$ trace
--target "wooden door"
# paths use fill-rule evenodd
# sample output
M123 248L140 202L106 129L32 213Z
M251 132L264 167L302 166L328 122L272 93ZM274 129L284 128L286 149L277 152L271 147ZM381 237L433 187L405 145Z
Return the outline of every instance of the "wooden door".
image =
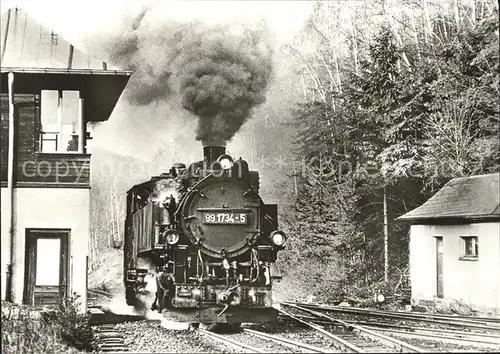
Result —
M68 243L70 231L54 229L48 230L36 229L29 229L26 233L25 289L24 296L24 303L37 306L56 306L67 299L68 270L69 266L68 258Z
M436 282L437 286L436 293L438 298L443 298L444 296L443 277L443 237L435 237L436 241L436 277L437 275Z

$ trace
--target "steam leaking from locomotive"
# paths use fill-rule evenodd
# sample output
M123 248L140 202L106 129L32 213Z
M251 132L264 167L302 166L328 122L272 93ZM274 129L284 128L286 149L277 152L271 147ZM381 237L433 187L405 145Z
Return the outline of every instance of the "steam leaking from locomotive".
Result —
M146 21L147 10L143 10L127 29L125 34L114 40L111 50L111 60L136 72L127 93L129 101L138 105L147 105L155 101L176 100L188 111L198 117L196 137L204 145L223 145L232 138L250 116L252 108L264 102L266 98L265 93L272 71L272 51L264 41L264 30L256 31L247 29L240 31L224 26L208 27L200 23L189 24L169 24L161 26L153 26Z

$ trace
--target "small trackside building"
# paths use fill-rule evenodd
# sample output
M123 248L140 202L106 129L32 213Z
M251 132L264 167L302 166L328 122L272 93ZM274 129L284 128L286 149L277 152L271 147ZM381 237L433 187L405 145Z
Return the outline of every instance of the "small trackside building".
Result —
M11 9L2 15L1 31L1 154L1 299L21 304L54 306L77 295L83 305L82 311L86 311L87 256L90 227L90 155L87 151L87 142L90 137L88 123L108 120L130 77L131 72L110 68L107 64L80 51L57 34L31 19L26 13L18 9Z
M478 311L500 314L500 204L499 173L452 179L423 205L398 218L399 221L411 222L410 237L410 271L413 303L434 303L442 300L457 300L472 306Z

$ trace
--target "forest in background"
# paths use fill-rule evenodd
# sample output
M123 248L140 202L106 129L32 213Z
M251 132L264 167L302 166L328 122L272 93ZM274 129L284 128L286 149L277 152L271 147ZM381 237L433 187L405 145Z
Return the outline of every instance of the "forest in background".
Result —
M313 295L324 301L346 298L360 301L372 298L376 291L400 294L410 286L408 256L409 227L394 220L422 204L452 178L499 172L499 62L498 3L494 1L419 1L372 1L368 2L320 1L301 38L286 48L301 70L304 102L297 105L294 114L299 131L295 144L296 153L307 161L307 167L294 175L298 182L298 191L290 196L294 201L291 208L281 214L291 238L281 263L290 284L282 287L295 289L293 293Z
M499 114L498 1L451 0L441 1L418 0L378 1L316 1L311 17L298 37L291 43L287 43L277 55L291 71L282 75L283 83L272 89L266 103L256 109L254 116L228 146L228 151L250 160L250 167L261 172L261 194L265 202L279 203L280 222L289 235L286 251L280 253L278 263L285 277L277 287L280 296L306 297L312 295L325 301L341 298L369 299L377 289L398 293L408 285L408 226L394 221L398 217L420 205L452 178L499 171ZM151 177L151 167L169 158L167 145L165 155L160 152L146 162L104 151L93 151L90 270L106 265L102 255L123 238L124 202L125 193L133 184ZM115 173L120 166L135 166L135 173ZM106 172L104 165L115 166L112 175Z

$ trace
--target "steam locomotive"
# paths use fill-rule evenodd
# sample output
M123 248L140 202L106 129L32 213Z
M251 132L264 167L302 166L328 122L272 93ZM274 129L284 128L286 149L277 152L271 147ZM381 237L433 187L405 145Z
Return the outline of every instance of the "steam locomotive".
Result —
M264 204L259 194L259 175L257 171L250 171L247 162L241 159L235 160L227 154L224 146L204 146L204 161L193 162L187 169L184 164L176 163L169 171L131 188L127 193L127 201L124 244L124 280L127 305L135 305L146 287L147 276L153 266L156 285L156 298L150 306L169 320L199 324L257 322L271 322L276 320L277 312L272 306L272 281L280 277L274 267L278 252L284 248L286 234L278 229L277 204Z

